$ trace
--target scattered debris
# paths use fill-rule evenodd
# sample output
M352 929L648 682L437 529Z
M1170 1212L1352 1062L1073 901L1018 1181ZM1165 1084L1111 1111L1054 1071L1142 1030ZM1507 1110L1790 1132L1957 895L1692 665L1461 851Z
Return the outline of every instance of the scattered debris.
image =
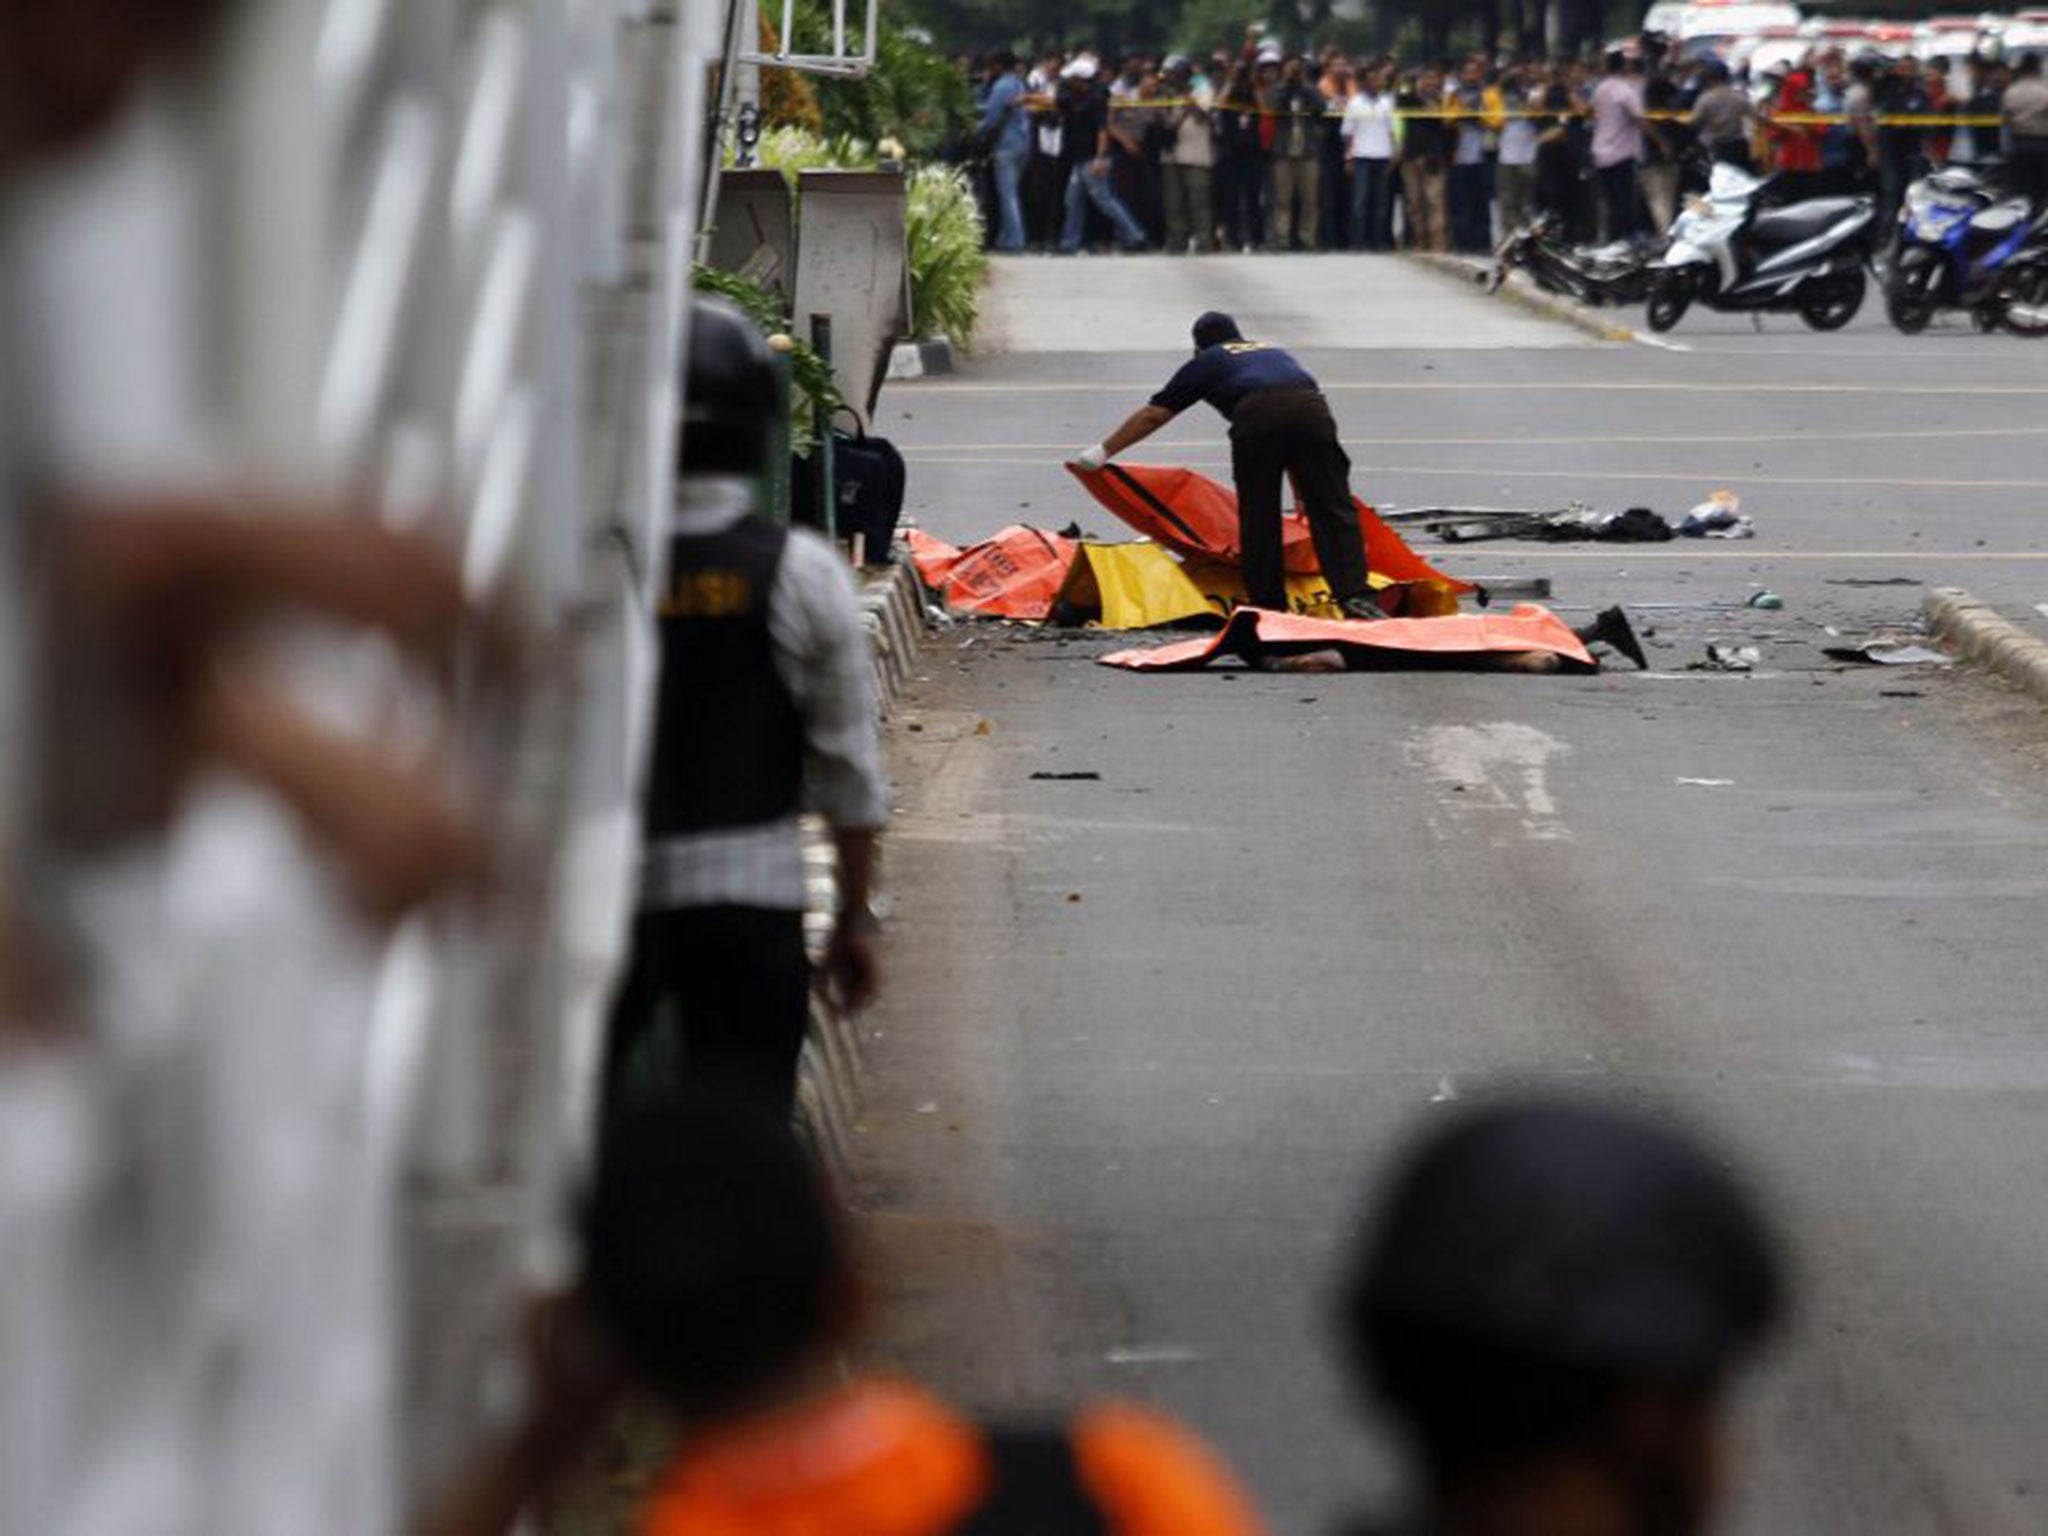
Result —
M1763 661L1760 649L1754 646L1738 646L1711 641L1707 646L1703 659L1689 664L1689 670L1733 672L1752 672Z
M973 731L975 736L987 736L992 733L993 727L991 720L984 718L977 721Z
M1827 578L1825 584L1849 587L1882 587L1917 586L1925 584L1918 579L1900 576L1879 578Z
M1746 606L1754 609L1775 611L1784 608L1784 602L1781 596L1771 589L1760 589L1747 600Z
M1508 598L1546 600L1552 596L1552 580L1548 577L1473 578L1479 589L1481 605L1485 606L1494 598Z
M1095 771L1034 771L1028 777L1034 781L1051 781L1060 782L1083 781L1101 781L1102 773Z
M1752 521L1740 513L1740 497L1732 491L1721 489L1715 491L1703 502L1695 506L1679 524L1676 531L1681 537L1700 537L1724 539L1745 539L1754 537L1755 529Z
M1068 892L1064 899L1067 904L1078 904L1083 901L1083 897L1081 893L1077 892Z
M1879 698L1921 698L1925 696L1924 691L1915 689L1887 689L1879 691Z
M1824 648L1824 655L1833 660L1891 666L1910 665L1948 666L1954 661L1950 655L1916 640L1881 637L1855 645Z
M1709 778L1680 776L1675 781L1677 785L1697 787L1733 787L1735 780L1722 778Z

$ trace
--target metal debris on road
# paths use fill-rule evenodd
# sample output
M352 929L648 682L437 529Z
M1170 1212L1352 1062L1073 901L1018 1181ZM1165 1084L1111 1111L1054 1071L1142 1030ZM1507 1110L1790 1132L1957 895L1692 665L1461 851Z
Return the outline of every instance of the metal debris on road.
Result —
M1763 661L1759 647L1730 645L1711 641L1707 646L1703 659L1689 664L1691 670L1734 672L1752 672Z
M1837 661L1895 666L1906 665L1924 665L1945 666L1953 664L1953 656L1916 640L1892 638L1878 638L1856 645L1824 648L1824 656Z
M1033 771L1029 776L1032 781L1070 782L1075 781L1101 781L1102 773L1095 771Z

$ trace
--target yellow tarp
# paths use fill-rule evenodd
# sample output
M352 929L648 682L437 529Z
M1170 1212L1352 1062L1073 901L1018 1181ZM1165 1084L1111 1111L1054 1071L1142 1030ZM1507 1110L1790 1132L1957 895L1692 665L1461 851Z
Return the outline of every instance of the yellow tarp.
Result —
M1084 541L1059 594L1059 603L1067 604L1109 629L1139 629L1175 623L1199 616L1222 617L1222 612L1191 579L1182 565L1158 545L1148 542L1105 544Z
M1144 629L1206 617L1220 620L1246 599L1240 570L1227 563L1197 559L1179 560L1156 543L1140 541L1120 543L1083 542L1058 594L1058 602L1110 630ZM1392 583L1376 574L1370 578L1376 594L1391 613L1409 617L1437 617L1458 612L1458 596L1427 582ZM1316 572L1286 577L1290 611L1310 617L1339 618L1324 580Z
M1368 578L1376 599L1393 617L1430 618L1454 615L1460 611L1458 594L1429 581L1393 581L1375 571ZM1210 599L1210 609L1221 616L1246 603L1247 595L1240 569L1231 564L1190 558L1183 563L1184 575ZM1290 574L1285 577L1289 611L1316 618L1341 618L1327 585L1320 573Z

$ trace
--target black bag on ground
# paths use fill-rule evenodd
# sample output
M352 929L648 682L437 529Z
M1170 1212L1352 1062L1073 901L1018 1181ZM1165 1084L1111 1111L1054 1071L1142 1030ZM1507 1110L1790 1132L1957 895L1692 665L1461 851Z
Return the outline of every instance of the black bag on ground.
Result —
M903 456L888 439L867 434L856 419L853 433L833 427L834 515L837 537L862 537L862 564L881 565L891 562L893 541L905 498L906 474ZM820 523L816 486L817 454L792 462L792 520L799 525L817 528Z

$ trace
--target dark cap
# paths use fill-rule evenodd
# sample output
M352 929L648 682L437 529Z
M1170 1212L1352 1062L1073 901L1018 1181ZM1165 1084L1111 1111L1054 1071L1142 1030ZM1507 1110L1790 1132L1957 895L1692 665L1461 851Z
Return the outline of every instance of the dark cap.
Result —
M1209 311L1198 317L1192 328L1192 336L1195 349L1201 350L1224 342L1242 340L1242 335L1233 316L1223 312Z
M1713 1378L1768 1330L1780 1308L1783 1281L1769 1234L1747 1190L1696 1142L1665 1122L1609 1105L1560 1099L1521 1099L1478 1106L1436 1127L1398 1175L1344 1297L1348 1323L1369 1368L1385 1342L1416 1332L1472 1349L1613 1377Z

